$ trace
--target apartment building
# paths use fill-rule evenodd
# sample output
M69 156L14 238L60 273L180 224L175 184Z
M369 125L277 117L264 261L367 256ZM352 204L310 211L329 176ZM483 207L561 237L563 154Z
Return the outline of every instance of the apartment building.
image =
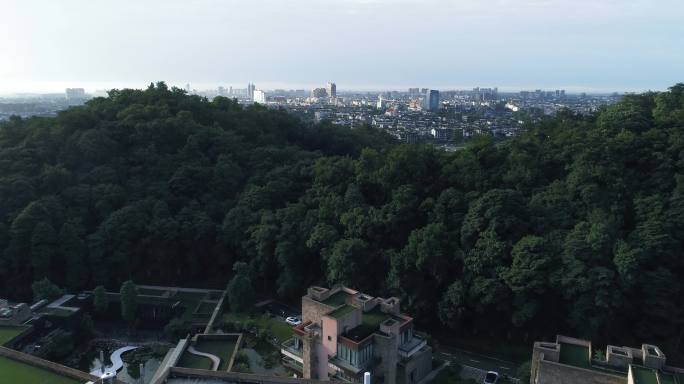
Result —
M534 344L531 368L530 384L684 384L684 369L673 367L666 365L666 355L656 346L644 343L641 348L623 347L608 345L604 354L594 357L592 346L590 341L558 335L555 342L538 342Z
M302 323L294 328L294 337L283 344L281 350L283 362L307 379L327 380L331 379L355 383L363 381L364 372L371 372L374 383L401 384L416 383L431 371L432 350L425 340L414 332L413 318L400 312L400 300L394 297L388 298L374 297L346 287L337 286L330 289L319 287L310 287L302 300Z

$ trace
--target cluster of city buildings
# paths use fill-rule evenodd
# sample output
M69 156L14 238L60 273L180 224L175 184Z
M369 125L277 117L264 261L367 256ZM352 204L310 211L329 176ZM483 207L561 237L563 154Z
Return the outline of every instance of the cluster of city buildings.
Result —
M324 85L308 91L304 89L286 89L264 90L249 82L246 88L220 87L211 90L199 91L187 84L185 90L189 93L211 98L219 96L233 98L244 104L256 103L275 108L282 108L307 120L318 122L327 121L337 125L352 127L368 125L384 130L403 142L412 143L434 143L448 150L457 148L463 142L476 135L489 135L499 139L515 135L526 121L534 121L546 115L552 115L562 109L569 109L578 113L590 113L605 105L618 101L621 96L615 93L607 95L567 94L564 89L511 92L500 92L498 88L479 88L443 91L426 88L409 88L405 91L363 92L339 92L336 83L331 81ZM63 94L37 95L4 99L0 99L0 121L16 114L23 117L53 115L60 110L83 103L93 96L88 94L81 88L67 88Z

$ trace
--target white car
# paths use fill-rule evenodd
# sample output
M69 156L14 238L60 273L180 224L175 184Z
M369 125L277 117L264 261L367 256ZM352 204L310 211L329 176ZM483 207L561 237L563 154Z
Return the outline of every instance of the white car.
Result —
M497 383L499 379L499 375L498 373L493 371L489 371L486 375L483 384L495 384Z
M295 316L289 316L291 317L287 317L285 321L290 325L295 326L296 326L302 323L301 319Z

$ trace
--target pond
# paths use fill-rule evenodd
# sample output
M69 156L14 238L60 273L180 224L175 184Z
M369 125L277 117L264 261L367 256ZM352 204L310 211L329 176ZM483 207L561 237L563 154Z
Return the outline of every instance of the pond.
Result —
M170 347L163 344L145 346L125 353L121 356L124 364L122 369L117 374L117 379L125 383L132 384L147 384L157 370ZM112 352L122 346L115 344L102 344L98 343L91 346L83 357L80 364L80 369L87 372L102 368L103 363L100 358L100 351L103 351L105 367L111 365L110 356Z

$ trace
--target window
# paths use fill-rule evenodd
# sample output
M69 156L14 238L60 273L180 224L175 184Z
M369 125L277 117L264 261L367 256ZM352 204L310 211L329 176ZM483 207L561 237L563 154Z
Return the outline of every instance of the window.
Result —
M330 341L332 340L330 335L329 334L327 338L329 342Z

